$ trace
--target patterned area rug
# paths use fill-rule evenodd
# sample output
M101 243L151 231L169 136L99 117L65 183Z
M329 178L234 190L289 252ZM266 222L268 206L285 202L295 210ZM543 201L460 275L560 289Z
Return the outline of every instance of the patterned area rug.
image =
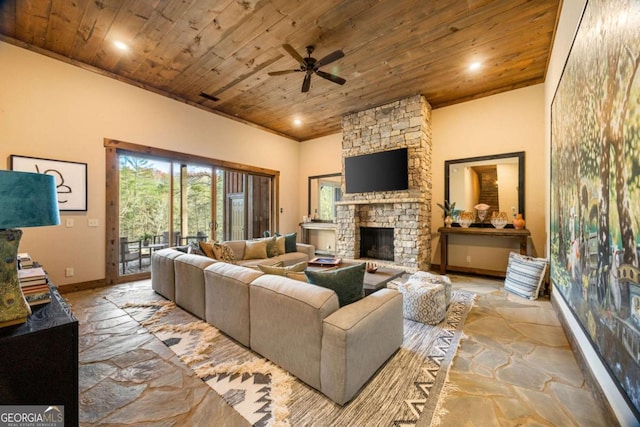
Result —
M219 394L253 426L323 425L342 426L414 426L420 418L420 425L428 425L435 416L449 366L456 352L465 319L473 304L475 294L454 290L451 304L444 321L434 326L404 320L404 340L402 346L374 376L351 402L341 407L267 360L231 339L212 326L200 320L166 300L150 301L149 294L144 298L127 298L136 302L111 301L124 309L143 326L147 328L177 354L205 383ZM154 294L153 300L163 298Z

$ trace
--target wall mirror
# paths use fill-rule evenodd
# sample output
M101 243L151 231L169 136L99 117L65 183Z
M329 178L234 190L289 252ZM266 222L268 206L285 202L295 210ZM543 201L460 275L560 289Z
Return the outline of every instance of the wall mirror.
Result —
M324 175L310 176L308 182L308 214L313 221L324 222L333 222L336 217L336 202L340 201L342 197L341 186L341 182L342 178L340 173L334 173Z
M493 212L506 212L509 219L513 218L516 213L521 213L525 218L525 169L524 152L515 152L502 154L445 161L445 200L456 203L455 210L460 211L475 212L474 206L480 203L484 203L490 206L485 224L490 219ZM477 226L481 224L476 216L476 221L473 225Z

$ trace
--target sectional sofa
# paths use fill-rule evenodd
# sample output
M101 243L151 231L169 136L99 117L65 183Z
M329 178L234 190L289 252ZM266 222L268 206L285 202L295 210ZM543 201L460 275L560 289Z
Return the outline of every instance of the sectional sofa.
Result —
M154 252L152 259L152 287L157 292L198 317L206 321L240 343L265 357L339 404L343 405L353 398L363 386L400 346L403 340L402 295L395 290L382 289L354 303L339 308L337 294L332 290L276 275L270 275L249 267L222 262L201 255L187 254L170 248Z

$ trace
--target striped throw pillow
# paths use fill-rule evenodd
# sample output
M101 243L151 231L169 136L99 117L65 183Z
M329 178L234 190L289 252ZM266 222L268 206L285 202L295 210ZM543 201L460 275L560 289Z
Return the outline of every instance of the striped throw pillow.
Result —
M518 254L514 252L510 252L505 282L504 286L506 290L519 296L532 300L537 299L540 287L544 278L547 265L547 260L542 258L535 258Z

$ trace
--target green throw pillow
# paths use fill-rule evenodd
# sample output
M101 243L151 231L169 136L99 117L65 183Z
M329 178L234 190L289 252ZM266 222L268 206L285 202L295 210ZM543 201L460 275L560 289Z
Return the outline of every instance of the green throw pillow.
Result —
M334 290L338 296L340 308L341 307L364 298L364 290L363 283L365 272L365 263L356 265L327 271L305 271L309 283Z
M297 240L297 234L298 233L294 232L289 234L284 235L285 239L285 253L288 253L297 252L297 248L296 244ZM280 234L276 233L276 237L281 236Z
M286 272L304 272L308 264L304 261L290 266L285 267L281 266L276 266L258 265L259 270L267 274L286 276Z
M276 237L274 236L272 237L262 238L258 238L254 240L261 241L266 241L267 243L266 249L267 257L269 258L274 257L279 255L278 250L276 244Z

